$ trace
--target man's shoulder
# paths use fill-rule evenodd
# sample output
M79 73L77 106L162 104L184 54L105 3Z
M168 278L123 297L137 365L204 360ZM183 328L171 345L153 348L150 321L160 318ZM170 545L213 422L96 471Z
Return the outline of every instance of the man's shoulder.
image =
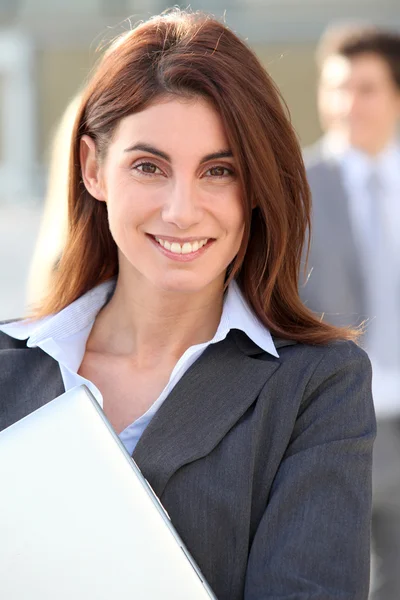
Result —
M333 162L331 158L323 151L323 143L321 139L314 144L303 149L303 159L306 170L309 177L315 175L322 174L327 171L332 171Z
M302 148L302 153L304 162L306 166L322 159L323 155L322 146L322 140L320 139L312 144Z

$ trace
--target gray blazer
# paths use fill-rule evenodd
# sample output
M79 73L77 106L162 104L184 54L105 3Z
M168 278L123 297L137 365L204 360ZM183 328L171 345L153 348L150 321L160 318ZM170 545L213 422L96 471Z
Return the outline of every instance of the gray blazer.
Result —
M370 389L371 377L369 360L364 352L351 342L340 342L323 347L311 346L275 339L279 360L264 352L239 331L232 331L224 341L210 346L178 383L142 435L133 456L168 511L175 526L220 600L339 600L366 600L368 594L371 493L371 456L376 427ZM39 348L27 348L25 344L0 332L0 431L64 392L58 363Z
M321 145L317 144L304 152L304 156L308 180L311 189L313 204L312 235L308 266L310 274L307 282L302 284L300 291L303 300L307 306L317 313L323 313L325 320L335 325L356 326L368 318L365 302L365 282L364 267L361 258L360 249L357 245L352 230L349 209L349 199L343 183L339 165L334 158L328 158L323 155Z

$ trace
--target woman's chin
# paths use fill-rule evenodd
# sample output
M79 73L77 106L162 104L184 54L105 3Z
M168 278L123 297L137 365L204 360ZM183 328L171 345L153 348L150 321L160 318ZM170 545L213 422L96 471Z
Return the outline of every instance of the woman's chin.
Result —
M181 273L177 274L171 274L171 276L165 276L153 282L155 287L165 292L172 293L190 294L206 292L210 287L217 286L219 287L219 281L223 286L224 279L223 275L215 279L207 278L199 276L199 274L191 273Z

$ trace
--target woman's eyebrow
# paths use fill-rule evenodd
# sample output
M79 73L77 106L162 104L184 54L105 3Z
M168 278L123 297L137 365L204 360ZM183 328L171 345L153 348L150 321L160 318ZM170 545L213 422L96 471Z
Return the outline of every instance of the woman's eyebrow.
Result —
M172 161L171 157L167 153L162 151L151 145L146 143L140 142L125 149L124 152L142 151L147 152L154 155L159 157L171 163ZM232 150L226 149L205 155L200 161L200 164L203 164L207 162L212 160L216 160L224 158L233 158Z
M125 149L124 152L128 152L137 151L137 150L147 152L156 156L158 156L169 162L171 162L171 157L166 153L148 144L140 142L136 144Z
M223 150L213 153L209 154L205 156L201 159L200 164L213 160L216 160L224 158L233 158L233 153L228 148L227 150Z

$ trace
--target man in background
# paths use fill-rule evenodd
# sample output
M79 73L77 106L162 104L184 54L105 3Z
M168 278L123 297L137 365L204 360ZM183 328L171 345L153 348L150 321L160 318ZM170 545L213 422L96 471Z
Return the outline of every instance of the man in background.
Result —
M373 365L373 390L378 423L378 432L375 448L373 483L373 525L372 529L375 573L371 598L382 600L400 600L400 146L398 136L400 113L400 34L370 27L340 27L328 31L322 39L317 54L320 71L318 101L322 125L326 134L315 146L305 151L305 159L313 200L313 222L308 279L301 289L301 295L308 306L336 325L357 326L364 322L366 327L362 342L369 354Z

